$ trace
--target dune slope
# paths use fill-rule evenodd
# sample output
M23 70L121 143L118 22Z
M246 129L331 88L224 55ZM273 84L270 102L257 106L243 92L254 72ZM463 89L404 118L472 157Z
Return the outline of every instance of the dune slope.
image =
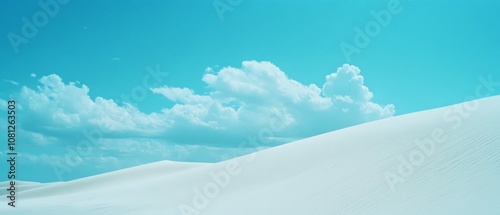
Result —
M289 215L372 214L500 214L500 95L456 105L389 118L339 130L276 147L215 164L201 164L185 165L181 163L166 162L146 165L68 182L37 186L19 193L17 206L14 210L4 204L0 205L0 214L73 214L141 214L266 215L284 214Z

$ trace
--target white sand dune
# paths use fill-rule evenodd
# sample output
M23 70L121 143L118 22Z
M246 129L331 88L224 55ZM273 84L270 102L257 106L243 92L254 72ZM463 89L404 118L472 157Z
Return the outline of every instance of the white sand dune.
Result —
M16 181L16 189L19 191L24 191L36 188L38 188L53 184L56 184L54 183L42 183L36 182L20 181ZM10 181L3 181L5 182L0 182L0 196L6 195L7 194L7 190L10 186Z
M432 214L500 214L500 95L457 105L409 114L368 123L324 134L215 164L198 164L167 162L160 162L67 182L35 187L19 192L16 209L7 208L6 204L0 205L0 214L52 215L109 214L173 215L182 214L225 215L288 215L381 214L385 215ZM4 203L7 196L0 196Z

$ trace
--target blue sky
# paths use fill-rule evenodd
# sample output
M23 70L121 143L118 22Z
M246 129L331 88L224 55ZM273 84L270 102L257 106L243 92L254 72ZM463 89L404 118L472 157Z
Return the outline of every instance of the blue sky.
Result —
M0 41L0 104L12 98L19 102L19 125L20 179L41 182L73 179L155 161L166 160L214 162L317 134L377 119L459 103L473 94L480 76L500 79L497 63L500 50L499 1L415 1L403 0L351 1L158 1L60 1L42 0L30 3L8 0L0 8L0 35L5 35ZM240 147L241 143L269 127L271 119L278 119L282 128L261 140L258 147ZM24 19L33 24L33 17L37 18L36 33L26 36ZM370 39L359 46L356 27ZM92 143L88 155L77 145L87 140ZM348 44L357 49L356 53L346 54L341 44ZM380 14L382 22L372 14ZM47 13L44 4L49 4Z

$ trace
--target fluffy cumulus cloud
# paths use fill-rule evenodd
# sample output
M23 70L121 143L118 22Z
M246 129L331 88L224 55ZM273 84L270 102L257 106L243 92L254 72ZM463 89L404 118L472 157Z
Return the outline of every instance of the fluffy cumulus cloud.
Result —
M159 114L144 114L136 108L127 104L120 106L112 100L99 97L92 99L88 96L89 89L86 85L78 86L72 82L65 84L59 76L53 75L45 76L40 79L41 86L36 89L31 89L27 87L22 87L20 97L23 105L28 107L30 119L35 119L41 123L33 123L28 126L36 131L80 130L86 127L96 127L105 132L114 133L121 133L126 132L140 134L149 134L152 132L159 132L163 129L168 128L168 122Z
M165 86L153 88L152 92L160 94L171 101L177 103L173 107L164 109L164 113L178 122L186 123L184 129L189 130L194 126L203 126L209 131L219 130L221 137L228 134L236 134L240 131L250 131L255 133L260 128L267 127L271 118L277 117L286 129L281 133L282 137L272 137L275 139L300 138L376 119L392 116L395 110L394 105L382 105L372 102L373 94L365 84L359 68L346 64L339 68L333 73L326 76L325 82L321 88L314 84L306 85L287 76L281 69L269 62L244 61L241 68L227 67L223 68L218 71L208 68L202 79L209 91L202 95L197 94L191 89L179 87ZM219 140L212 133L205 139Z
M306 104L317 109L328 109L332 104L329 98L321 96L321 89L313 84L306 86L295 80L291 79L282 71L276 66L269 62L244 61L241 69L237 68L227 67L214 74L205 74L202 79L212 90L211 96L222 101L233 101L244 102L250 105L265 106L269 106L273 105L281 107L284 105L295 105Z
M373 94L368 87L364 85L364 79L359 68L355 66L344 64L342 67L338 68L336 72L326 76L326 82L323 86L322 90L324 95L332 99L338 106L343 108L348 111L354 109L360 111L360 114L366 114L367 118L371 119L387 117L393 115L395 111L395 107L391 104L383 106L372 102Z
M152 93L161 95L166 105L161 111L146 114L130 104L118 103L113 100L100 97L90 98L88 86L70 82L65 82L57 75L42 76L39 80L39 86L35 87L22 86L19 93L19 102L23 109L21 119L25 119L22 128L27 138L40 147L52 146L64 153L68 145L74 149L83 140L88 139L88 131L98 131L100 138L91 146L103 156L113 155L120 159L139 154L149 158L156 153L158 159L192 160L204 161L198 157L209 156L208 160L215 161L218 155L223 159L253 151L252 149L236 150L250 136L259 136L261 145L256 147L263 148L352 125L368 121L393 116L395 109L393 104L383 105L372 102L373 94L365 84L359 68L351 65L344 65L325 77L325 82L320 86L313 84L305 84L291 78L277 66L269 62L246 61L239 67L226 67L216 70L209 67L201 78L206 92L196 92L192 89L181 86L162 86L150 89ZM262 131L273 126L281 128L266 135L261 135ZM0 99L0 104L6 101Z

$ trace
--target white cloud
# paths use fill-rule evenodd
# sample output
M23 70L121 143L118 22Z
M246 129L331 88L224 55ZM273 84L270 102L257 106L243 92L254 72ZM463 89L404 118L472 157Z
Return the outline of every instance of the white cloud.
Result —
M59 141L58 138L53 137L45 135L41 133L32 132L23 130L24 131L21 131L23 135L27 135L25 136L32 141L35 145L48 145L56 143Z
M193 90L186 88L176 88L165 86L166 87L159 88L155 88L151 89L153 93L158 93L164 96L170 100L176 102L178 102L188 104L197 104L201 103L206 104L213 102L212 98L208 96L205 96L195 95Z
M326 82L323 86L323 91L324 95L331 97L341 96L348 97L355 101L368 101L374 96L364 84L364 78L360 74L360 69L354 66L344 64L342 67L338 68L336 72L326 76Z
M113 100L100 97L90 98L88 86L72 82L64 83L58 75L43 76L40 80L41 85L34 89L26 87L21 88L20 98L28 111L29 118L39 123L27 127L28 131L33 133L32 138L46 141L55 139L41 137L37 134L47 134L59 141L70 140L76 142L81 141L70 136L87 128L97 128L111 138L118 139L131 138L137 140L141 138L160 138L165 142L178 144L235 147L248 135L256 135L260 129L268 127L272 117L278 117L285 129L275 137L267 138L272 145L372 120L394 115L394 104L382 105L372 102L373 94L365 84L359 68L349 65L344 65L331 74L327 75L322 89L314 84L304 84L287 76L281 69L269 62L244 61L241 68L225 67L217 70L208 67L201 79L206 84L208 91L204 94L197 93L192 89L180 87L164 86L151 89L153 93L159 94L176 104L159 112L146 114L129 104L119 105ZM121 142L131 148L135 145L130 141ZM99 144L106 144L103 139Z
M30 76L31 77L35 78L36 77L38 76L34 73L31 73Z
M343 66L338 68L336 72L326 76L326 82L323 86L323 94L328 97L332 98L336 103L347 111L353 108L357 108L371 119L381 118L391 116L395 113L395 107L391 104L383 106L370 101L373 97L373 93L369 91L368 87L364 85L364 77L360 74L361 72L359 68L355 66L344 64Z
M2 79L4 81L13 85L17 86L20 84L17 82L12 80Z
M253 104L260 105L272 103L291 104L310 104L319 109L329 108L332 104L330 98L320 97L321 90L314 84L308 85L304 85L297 81L289 78L284 72L270 62L245 61L242 68L237 68L227 67L222 69L216 74L209 73L204 75L202 79L210 88L214 90L211 95L217 98L229 100L234 99L244 100L248 103Z
M347 126L372 120L392 116L394 112L394 104L382 105L372 102L373 94L364 83L364 79L359 68L345 64L334 73L327 75L325 83L322 88L312 84L306 85L290 78L276 66L269 62L244 61L241 68L227 67L215 71L211 68L207 68L202 79L210 91L204 95L196 94L192 89L167 86L153 88L152 92L159 94L176 103L172 108L167 108L163 111L169 119L174 119L177 127L182 127L186 131L192 130L201 131L193 127L201 126L207 129L207 139L218 139L216 134L208 132L211 128L221 130L220 136L235 134L240 130L245 130L255 134L260 128L268 126L271 116L281 115L287 129L284 135L293 135L293 139L329 131Z
M158 130L155 128L168 127L162 118L160 114L144 114L137 109L129 105L123 106L119 106L112 100L99 97L93 100L88 95L89 90L86 85L78 86L72 82L66 85L58 75L54 75L45 76L40 79L42 86L38 86L36 91L27 87L22 87L20 95L23 103L27 105L31 115L36 119L42 120L44 128L63 129L79 129L87 127L96 127L104 131L111 132L139 132L146 133Z

